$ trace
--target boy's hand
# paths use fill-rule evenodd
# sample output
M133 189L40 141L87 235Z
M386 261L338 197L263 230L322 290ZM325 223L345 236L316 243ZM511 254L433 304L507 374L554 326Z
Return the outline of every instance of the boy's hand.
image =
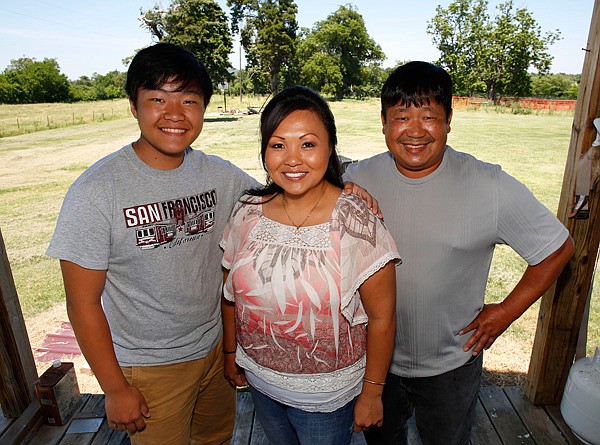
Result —
M114 391L105 395L105 407L107 416L107 420L110 428L131 433L144 430L146 425L144 419L149 418L150 414L149 409L143 396L138 389L131 385L129 385L119 391Z

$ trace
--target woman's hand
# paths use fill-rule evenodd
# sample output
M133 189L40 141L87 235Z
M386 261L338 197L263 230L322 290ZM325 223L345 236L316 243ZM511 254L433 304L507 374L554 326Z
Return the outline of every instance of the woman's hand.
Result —
M383 423L383 407L381 395L371 394L363 388L363 392L358 397L354 409L354 431L358 432L366 430L373 426L381 427Z

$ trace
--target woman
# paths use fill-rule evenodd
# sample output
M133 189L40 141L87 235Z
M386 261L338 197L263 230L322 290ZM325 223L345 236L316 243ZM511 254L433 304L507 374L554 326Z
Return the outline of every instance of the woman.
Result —
M350 444L352 432L383 424L381 395L393 348L395 324L395 263L400 260L394 242L379 219L372 215L364 201L356 196L343 194L336 148L337 140L334 118L324 98L306 87L292 87L276 95L265 108L261 117L261 160L268 175L266 187L248 192L234 209L223 238L224 296L222 302L224 333L225 375L232 384L239 386L249 384L257 415L270 441L276 444Z

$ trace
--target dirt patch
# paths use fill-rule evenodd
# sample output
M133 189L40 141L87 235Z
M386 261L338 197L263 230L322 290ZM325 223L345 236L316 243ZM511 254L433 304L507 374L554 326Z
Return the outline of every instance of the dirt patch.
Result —
M38 374L39 376L52 365L52 360L48 360L43 357L41 353L37 352L36 348L42 347L44 341L48 335L60 332L62 324L68 321L65 305L61 304L25 321L30 341ZM60 358L62 361L74 363L80 392L94 394L103 393L95 377L91 372L83 355L78 356L65 356Z
M486 385L507 386L525 386L526 383L532 345L524 346L523 342L515 340L510 334L506 333L497 339L490 350L484 352L484 370L482 378L482 384Z

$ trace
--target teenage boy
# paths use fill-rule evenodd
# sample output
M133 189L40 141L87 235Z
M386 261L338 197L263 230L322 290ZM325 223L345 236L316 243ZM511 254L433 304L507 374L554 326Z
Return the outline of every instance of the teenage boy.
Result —
M235 391L224 378L220 302L222 279L220 239L233 206L245 190L260 186L255 180L229 162L190 148L202 130L205 111L213 93L211 80L204 67L193 54L176 45L160 43L142 50L134 57L128 70L126 86L132 112L142 132L139 139L92 165L71 186L64 201L47 255L60 259L67 300L67 311L81 349L105 394L106 413L110 427L129 432L132 444L228 444L232 434L235 414ZM345 193L355 192L371 203L371 197L358 187L348 183ZM372 211L378 212L377 203L373 202Z
M142 130L139 139L98 161L83 173L70 188L65 198L48 254L60 260L66 292L68 314L81 349L105 394L107 419L111 427L129 433L133 444L228 444L232 434L235 411L235 391L224 378L221 339L220 299L222 280L220 241L224 226L235 203L244 190L259 184L229 162L190 148L202 130L204 113L213 92L211 80L203 65L189 52L175 45L160 43L142 50L135 56L128 71L126 87L132 112Z
M419 434L424 444L468 444L482 369L482 350L487 349L556 279L573 252L573 243L565 227L532 194L526 187L503 171L500 166L484 163L465 153L458 152L446 144L452 117L452 83L448 73L435 65L423 62L411 62L394 70L385 83L381 95L381 118L388 151L348 167L345 178L363 186L377 199L385 214L386 224L403 254L403 266L397 269L397 326L394 356L383 393L384 415L383 426L365 432L369 444L407 444L406 422L414 413ZM495 244L507 244L530 264L516 287L499 304L484 304L484 294Z

